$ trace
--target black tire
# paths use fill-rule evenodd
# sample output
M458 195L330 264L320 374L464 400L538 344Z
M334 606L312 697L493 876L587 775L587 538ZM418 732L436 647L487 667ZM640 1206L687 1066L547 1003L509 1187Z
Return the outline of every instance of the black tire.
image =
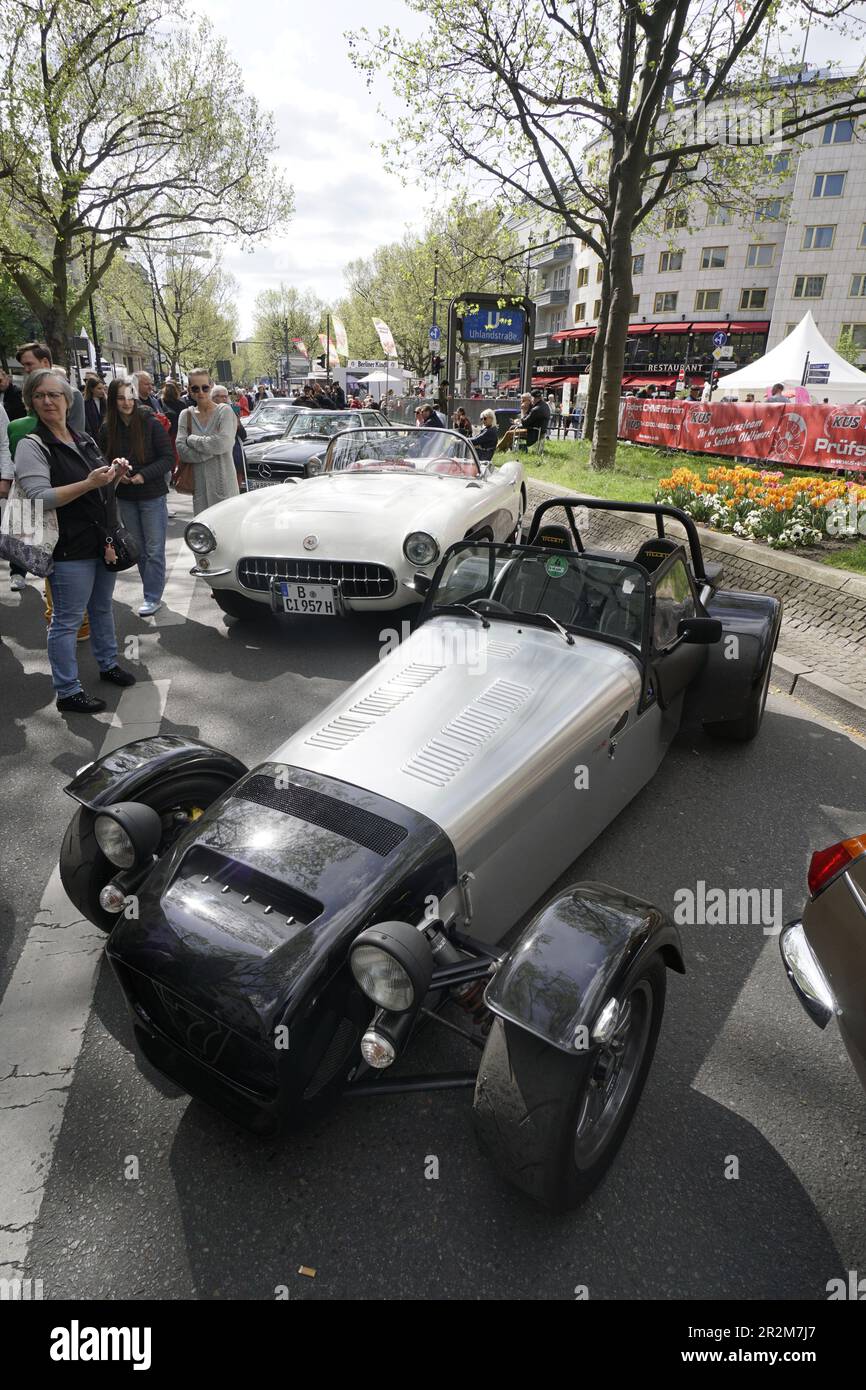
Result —
M513 1024L496 1017L483 1054L475 1090L474 1113L476 1132L482 1150L503 1178L552 1211L564 1211L582 1203L604 1177L624 1138L650 1069L664 1010L666 975L664 963L658 955L636 964L618 995L623 1006L628 1001L633 1028L627 1031L623 1051L624 1063L593 1126L587 1106L592 1098L603 1094L595 1083L609 1053L599 1047L572 1057Z
M106 912L99 904L99 894L117 871L100 849L94 834L96 814L82 805L76 812L69 824L61 847L59 863L61 881L68 897L85 918L101 930L109 933L119 921L118 915ZM135 799L148 804L161 814L176 806L196 806L204 810L232 784L232 779L213 773L169 778L138 795Z
M525 487L521 485L521 505L517 523L514 529L508 539L508 543L516 543L519 541L526 515L527 507L527 496Z
M270 609L266 606L230 590L212 590L212 596L223 612L232 617L243 620L260 618L270 614Z
M731 721L705 722L703 727L708 734L715 738L728 741L747 742L755 738L762 724L768 692L772 667L772 656L768 661L763 677L753 692L745 712L740 718Z

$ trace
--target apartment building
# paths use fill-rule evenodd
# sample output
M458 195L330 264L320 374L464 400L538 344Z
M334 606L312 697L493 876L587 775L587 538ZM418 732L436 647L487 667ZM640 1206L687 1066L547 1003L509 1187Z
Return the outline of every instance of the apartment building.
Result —
M768 148L747 209L696 202L687 210L671 209L653 228L634 239L633 294L624 384L701 384L709 371L740 368L778 343L810 309L826 340L835 345L846 329L862 352L859 365L866 366L866 121L858 132L855 121L841 118L805 136L795 145ZM597 257L576 240L566 237L532 256L537 323L533 362L535 377L557 383L586 371L600 310L602 267ZM525 244L551 241L551 229L526 220L515 227ZM491 353L487 365L496 369L500 383L519 369L518 357ZM713 358L718 333L725 333L725 357Z

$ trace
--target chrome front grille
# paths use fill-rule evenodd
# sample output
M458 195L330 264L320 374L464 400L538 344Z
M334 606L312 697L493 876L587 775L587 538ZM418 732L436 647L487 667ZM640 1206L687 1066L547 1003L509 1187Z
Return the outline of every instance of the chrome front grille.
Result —
M347 599L360 598L387 598L394 593L396 586L395 574L384 566L370 563L270 557L244 557L237 565L238 582L244 588L258 592L268 592L271 578L275 577L292 582L315 584L342 584L342 595Z

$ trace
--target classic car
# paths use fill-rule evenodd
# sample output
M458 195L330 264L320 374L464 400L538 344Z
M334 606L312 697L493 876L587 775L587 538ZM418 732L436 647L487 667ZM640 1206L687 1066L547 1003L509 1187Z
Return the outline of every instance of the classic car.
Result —
M810 1018L823 1030L835 1016L844 1043L862 1085L866 1088L866 833L850 837L812 854L808 872L809 899L800 917L783 928L779 940L782 959L792 988Z
M696 528L682 512L656 506L659 529L672 517L686 527L691 550L663 534L627 558L585 548L575 525L550 524L541 508L525 545L462 539L444 553L433 577L418 575L425 597L417 631L251 771L231 754L179 734L136 740L80 770L66 790L79 804L61 847L60 874L67 893L86 919L108 932L107 952L128 1003L138 1045L150 1064L184 1090L255 1132L278 1133L348 1091L369 1096L470 1087L481 1147L504 1177L541 1203L558 1210L583 1200L603 1176L625 1134L650 1066L662 1018L667 971L685 969L676 927L650 903L602 884L579 882L544 905L549 887L650 779L685 717L746 738L758 723L780 613L776 599L713 588L704 571ZM456 1030L482 1054L478 1066L456 1073L407 1075L400 1064L421 1025ZM738 661L726 660L723 648L733 636L741 641Z
M260 402L243 422L247 440L250 445L281 438L293 417L302 412L306 412L307 408L290 399L276 398Z
M289 478L302 478L322 471L328 443L333 436L346 430L368 427L389 428L389 422L381 412L373 410L320 410L308 409L291 416L282 435L276 439L271 436L267 442L248 441L244 447L246 486L248 491L283 483Z
M418 570L430 574L450 543L471 535L490 540L503 540L518 533L526 501L522 466L514 461L497 468L480 463L471 444L456 432L412 427L352 429L330 438L321 474L228 500L200 513L186 529L185 541L198 560L191 573L210 584L213 596L223 612L238 618L260 615L264 611L334 617L355 610L392 610L421 602L414 578Z

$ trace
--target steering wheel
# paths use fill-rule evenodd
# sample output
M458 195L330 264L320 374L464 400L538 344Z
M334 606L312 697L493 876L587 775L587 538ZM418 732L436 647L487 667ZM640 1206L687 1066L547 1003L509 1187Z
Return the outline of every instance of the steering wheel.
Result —
M513 616L513 610L504 604L498 601L486 598L479 598L468 602L467 606L481 613L489 613L502 616Z

